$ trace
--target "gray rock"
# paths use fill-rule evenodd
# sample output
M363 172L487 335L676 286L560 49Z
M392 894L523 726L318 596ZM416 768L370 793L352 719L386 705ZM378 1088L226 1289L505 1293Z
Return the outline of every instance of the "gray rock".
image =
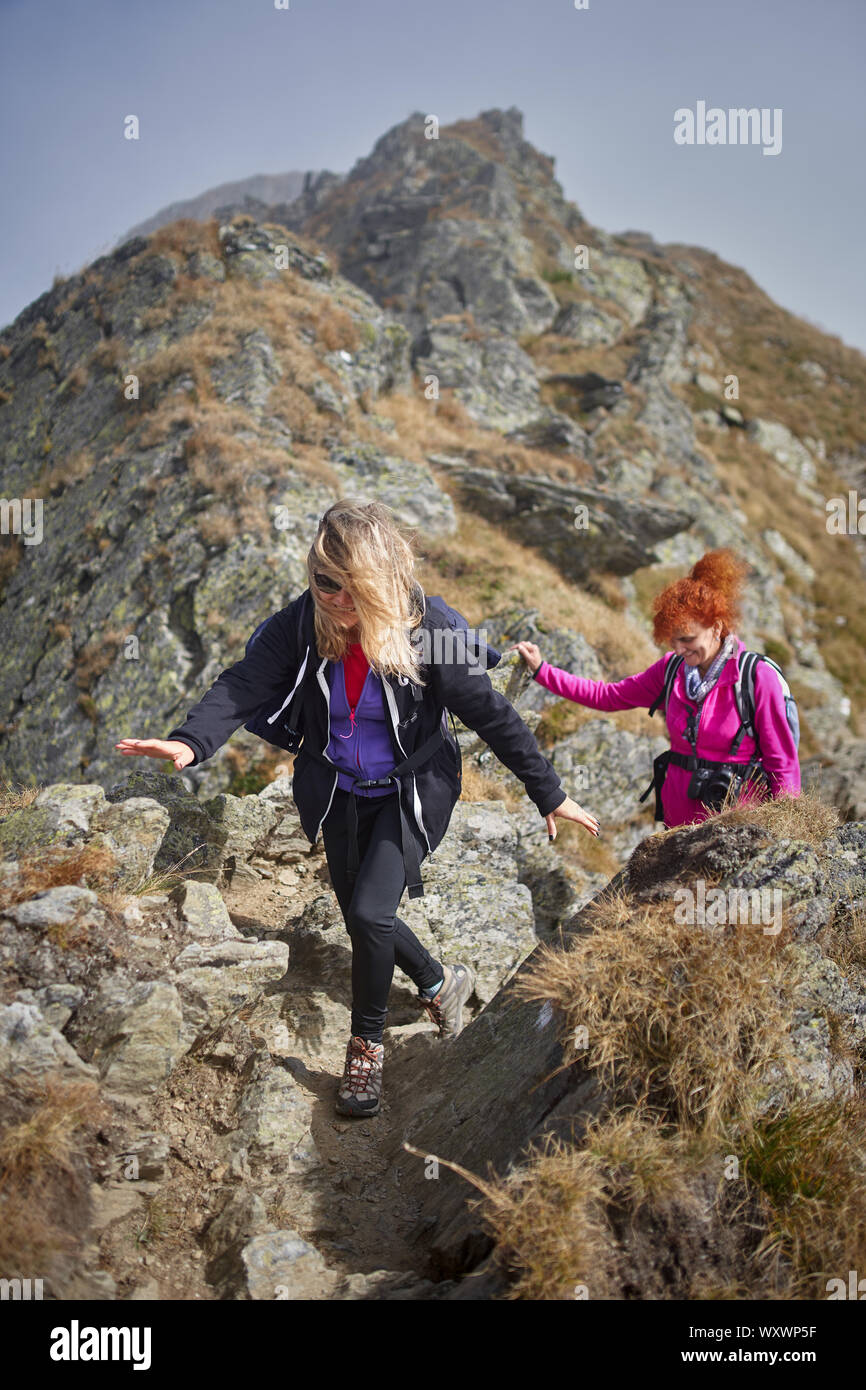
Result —
M74 1077L96 1079L96 1068L86 1063L57 1029L47 1022L35 1005L17 1001L0 1008L0 1070L2 1074L11 1077L39 1078L46 1073L58 1069Z
M754 418L746 427L746 432L759 448L768 453L797 480L811 486L816 482L817 475L814 460L809 450L793 434L782 422Z
M170 1150L169 1138L166 1134L154 1131L145 1131L124 1142L122 1153L118 1156L121 1174L131 1180L147 1182L158 1182L166 1176L166 1167Z
M228 1136L227 1144L232 1170L237 1177L249 1176L251 1163L254 1169L266 1163L268 1173L306 1173L320 1165L321 1160L311 1133L313 1098L300 1085L286 1067L275 1064L266 1052L260 1052L253 1060L235 1111L238 1127Z
M790 904L788 910L788 920L796 941L808 941L814 939L833 918L833 905L830 897L819 895Z
M209 942L243 939L230 917L223 898L218 889L212 884L199 882L190 879L177 886L169 896L177 903L179 917L191 937L198 941Z
M407 1270L391 1270L379 1269L366 1274L354 1274L347 1277L332 1294L332 1298L347 1301L365 1300L408 1301L439 1299L452 1296L457 1286L454 1281L446 1280L438 1284Z
M17 992L16 998L22 1002L35 1004L49 1024L61 1032L83 999L85 992L82 986L61 983L47 985L34 990L26 989Z
M44 788L30 805L14 813L0 824L0 849L8 855L21 854L38 846L69 847L84 845L106 846L118 859L118 882L133 887L149 874L169 822L163 808L148 797L134 797L121 807L107 803L104 789L98 784L58 783Z
M570 579L580 582L600 570L626 575L656 559L652 545L688 527L691 515L658 502L637 501L599 489L571 483L563 484L535 475L504 474L491 469L479 468L438 454L436 462L449 468L459 485L464 503L518 535L523 544L535 545Z
M652 819L654 800L652 794L642 805L639 800L651 777L653 758L669 746L669 741L660 735L639 735L618 729L610 720L600 718L590 720L573 733L558 741L550 756L564 786L573 797L596 814L606 841L620 858L626 858L645 835L656 833L656 824Z
M252 1236L260 1234L267 1229L267 1217L264 1203L258 1195L245 1188L238 1188L228 1192L226 1199L218 1213L209 1223L202 1242L205 1253L213 1258L220 1256L232 1247L237 1247L247 1243ZM209 1270L209 1278L213 1277Z
M602 310L591 300L568 304L561 309L550 329L552 333L575 340L580 346L587 347L609 345L618 341L625 331L626 325L619 318Z
M425 888L424 897L401 902L400 915L436 958L452 964L458 960L471 966L476 972L475 998L483 1005L492 1000L502 983L536 943L532 897L527 887L519 882L516 861L517 837L512 818L501 802L457 802L446 837L422 866Z
M431 537L453 535L458 527L452 499L437 484L431 472L423 466L405 459L388 455L378 446L357 443L350 449L337 446L330 451L330 461L338 475L345 480L346 494L362 493L371 500L376 500L388 505L405 525L418 528Z
M180 996L174 984L163 980L132 982L122 971L102 978L92 1001L78 1012L75 1022L75 1037L86 1038L89 1055L98 1068L100 1079L108 1090L120 1095L139 1096L154 1093L186 1051Z
M507 438L526 447L561 452L577 458L587 458L589 450L589 441L586 432L569 416L548 406L541 410L538 415L523 426L509 432Z
M288 1300L320 1298L333 1282L333 1277L318 1252L293 1230L271 1232L255 1237L241 1250L237 1276L238 1290L234 1296L243 1300Z
M40 931L49 931L55 928L68 928L74 925L83 928L97 924L104 917L97 894L92 890L73 884L65 884L45 890L22 902L11 905L5 910L5 915L20 926Z
M171 975L183 1004L184 1018L199 1030L212 1027L267 984L280 979L285 973L288 962L288 946L278 941L267 941L223 939L214 941L196 941L184 948L173 960Z
M429 323L412 345L412 364L426 388L430 377L435 378L439 391L450 388L472 419L485 426L512 432L528 426L540 413L539 385L533 361L512 338L493 332L466 338L464 323L439 320Z

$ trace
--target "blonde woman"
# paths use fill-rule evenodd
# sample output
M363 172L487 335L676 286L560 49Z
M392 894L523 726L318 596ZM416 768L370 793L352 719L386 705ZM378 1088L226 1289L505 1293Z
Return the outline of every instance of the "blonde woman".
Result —
M436 960L396 913L405 887L411 897L423 894L419 863L441 842L460 792L461 760L458 742L448 731L447 710L475 730L525 786L554 840L556 817L571 820L598 836L598 821L567 796L554 769L509 701L493 688L469 632L452 629L443 613L429 604L414 575L415 555L386 505L341 500L324 513L307 558L309 588L269 620L243 660L224 670L184 722L163 740L124 739L115 746L123 753L171 759L178 770L207 760L244 721L264 707L301 709L293 724L304 736L294 764L292 790L304 831L312 844L322 835L330 876L352 947L351 1031L336 1106L338 1113L357 1116L377 1114L381 1101L387 1003L395 964L415 983L420 1001L445 1038L457 1035L476 979L468 965Z

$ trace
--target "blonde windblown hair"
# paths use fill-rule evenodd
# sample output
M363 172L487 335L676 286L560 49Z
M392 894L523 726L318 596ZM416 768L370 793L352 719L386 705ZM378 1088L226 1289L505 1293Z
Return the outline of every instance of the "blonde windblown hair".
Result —
M313 600L316 643L320 657L339 662L349 652L347 630L320 600L312 576L318 569L327 572L350 593L357 614L361 646L373 672L380 677L387 674L402 675L419 685L427 684L421 677L422 654L410 637L422 618L415 575L415 557L409 540L397 524L390 508L380 502L359 503L343 498L329 507L319 521L318 532L307 556L307 568Z

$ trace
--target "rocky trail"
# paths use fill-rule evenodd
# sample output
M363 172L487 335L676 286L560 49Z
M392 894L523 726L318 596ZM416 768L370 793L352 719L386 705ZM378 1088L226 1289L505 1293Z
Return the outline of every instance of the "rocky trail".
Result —
M543 1136L574 1143L610 1100L593 1068L564 1056L559 1010L523 997L518 986L554 916L565 934L592 934L593 888L562 889L567 856L547 857L534 845L523 815L495 802L458 802L446 841L424 865L425 897L401 904L401 914L446 958L467 960L479 974L468 1021L458 1038L443 1041L398 972L389 1001L383 1105L377 1117L351 1121L333 1112L350 1022L350 948L321 850L301 841L286 777L255 794L198 799L174 779L144 770L104 791L98 784L53 784L0 822L0 1076L0 1130L9 1135L76 1133L72 1159L56 1140L39 1191L39 1215L54 1222L46 1242L23 1195L17 1209L4 1192L4 1260L12 1230L39 1261L51 1298L116 1300L496 1299L508 1292L508 1279L465 1173L484 1180L522 1169L530 1145ZM866 972L838 950L862 930L866 859L863 823L833 824L827 811L827 834L814 842L749 824L710 823L643 839L616 880L637 906L667 901L678 886L709 875L715 881L782 895L787 933L783 948L799 979L787 1008L797 1087L810 1102L859 1094L866 1015ZM612 1297L689 1297L696 1270L721 1286L735 1278L749 1241L747 1225L727 1239L731 1213L712 1199L712 1182L699 1203L623 1226L606 1253ZM148 891L101 893L83 883L84 854L105 854ZM204 874L160 887L159 877L196 845L212 857ZM34 854L55 853L52 885L37 882Z
M218 1298L219 1285L207 1281L231 1266L225 1251L240 1238L270 1224L296 1233L314 1249L298 1257L292 1298L358 1297L382 1283L411 1292L418 1258L410 1237L419 1215L418 1202L401 1188L400 1169L393 1167L388 1154L403 1128L389 1099L388 1080L399 1063L400 1039L417 1035L425 1048L441 1046L435 1028L418 1006L419 1021L387 1029L386 1085L380 1114L366 1121L345 1119L333 1111L348 1035L348 1000L330 998L315 963L292 973L291 982L269 985L259 999L240 1006L178 1066L152 1103L152 1123L168 1140L171 1174L160 1189L163 1206L182 1218L182 1230L145 1267L165 1298ZM310 1104L309 1155L296 1152L288 1163L280 1137L289 1148L293 1143L291 1106L284 1127L278 1110L268 1118L267 1152L244 1165L243 1195L214 1224L213 1214L223 1192L238 1190L226 1181L231 1163L213 1161L222 1137L231 1132L233 1112L243 1092L244 1071L284 1076L287 1088L298 1089ZM224 893L230 918L247 939L291 939L291 923L305 895L282 885L237 883ZM136 1278L136 1258L122 1257L122 1229L102 1249L119 1277ZM308 903L321 893L323 886L316 875L306 891Z
M396 971L389 1004L383 1106L370 1120L343 1119L333 1109L350 1027L350 945L328 877L324 852L302 840L286 777L256 796L219 795L202 803L170 779L142 770L105 794L99 785L56 784L1 823L5 857L2 954L6 1008L0 1008L0 1052L9 1074L38 1089L47 1073L96 1081L107 1110L90 1163L86 1251L77 1270L55 1271L56 1289L63 1296L115 1298L434 1297L449 1293L454 1281L428 1282L426 1258L416 1245L425 1226L415 1177L423 1165L401 1147L421 1103L429 1104L424 1075L451 1049L422 1010L410 982ZM447 956L471 959L480 978L466 1017L477 1015L535 941L532 895L518 880L516 820L498 803L460 804L445 861L425 869L426 895L400 909ZM101 898L80 879L21 896L36 842L63 855L105 848L135 871L159 874L204 843L215 862L163 890ZM503 868L510 886L490 890Z

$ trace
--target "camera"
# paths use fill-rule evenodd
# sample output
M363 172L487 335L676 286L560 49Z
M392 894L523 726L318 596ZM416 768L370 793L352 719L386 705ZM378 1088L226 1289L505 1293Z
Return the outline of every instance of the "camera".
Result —
M733 794L738 797L745 784L754 784L767 783L762 768L750 768L744 764L742 772L730 767L698 767L693 772L687 791L689 797L700 801L710 809L719 810L726 799L729 789L733 787Z

